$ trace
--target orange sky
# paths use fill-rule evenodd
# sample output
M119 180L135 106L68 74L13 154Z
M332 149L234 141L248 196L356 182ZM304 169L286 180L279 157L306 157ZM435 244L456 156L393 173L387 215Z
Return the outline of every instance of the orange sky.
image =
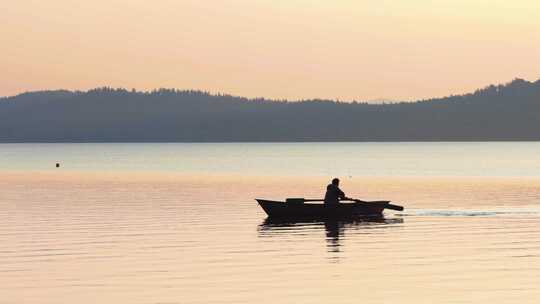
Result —
M194 0L18 0L4 2L1 12L0 96L11 95L30 90L51 89L85 89L101 86L135 88L143 90L160 87L191 88L253 97L262 96L273 98L336 98L344 100L397 99L409 100L467 92L492 83L506 82L516 77L534 80L540 78L540 0L394 0L216 0L212 1Z

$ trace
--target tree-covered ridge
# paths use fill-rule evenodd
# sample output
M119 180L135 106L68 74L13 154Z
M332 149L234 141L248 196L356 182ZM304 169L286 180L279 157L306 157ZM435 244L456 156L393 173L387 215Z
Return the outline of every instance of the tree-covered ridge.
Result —
M488 140L540 140L540 81L533 82L517 79L507 84L487 87L469 94L412 102L404 102L385 104L370 104L363 102L343 102L327 100L306 100L290 102L285 100L252 99L222 94L211 94L203 91L165 89L143 92L122 89L100 88L87 91L55 91L33 92L0 99L0 142L183 142L234 141L451 141Z

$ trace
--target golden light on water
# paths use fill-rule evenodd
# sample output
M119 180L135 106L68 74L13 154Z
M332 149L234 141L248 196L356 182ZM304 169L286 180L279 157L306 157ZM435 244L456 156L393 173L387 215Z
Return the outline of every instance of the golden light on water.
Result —
M537 287L540 270L540 143L527 142L485 143L423 143L181 144L164 143L152 144L4 144L0 146L0 283L3 299L15 303L246 303L384 303L397 298L402 303L538 303L540 292ZM255 198L282 200L288 197L321 198L333 176L341 177L340 186L348 196L368 200L389 200L406 208L403 212L386 210L383 218L350 220L342 219L272 221L256 203Z
M403 303L424 303L426 299L438 303L473 302L511 303L536 303L540 297L537 286L539 266L540 236L538 225L539 178L391 178L381 177L344 180L342 186L348 193L370 198L399 198L408 208L399 215L387 214L388 222L342 223L333 227L331 223L265 224L264 214L252 199L254 195L273 197L298 194L315 196L322 192L326 179L318 178L211 176L199 176L162 173L100 172L51 172L8 172L0 177L0 238L4 247L0 252L0 281L5 299L33 303L77 302L82 303L205 303L209 302L232 303L296 303L300 302L325 303L337 300L341 303L378 303L397 298Z

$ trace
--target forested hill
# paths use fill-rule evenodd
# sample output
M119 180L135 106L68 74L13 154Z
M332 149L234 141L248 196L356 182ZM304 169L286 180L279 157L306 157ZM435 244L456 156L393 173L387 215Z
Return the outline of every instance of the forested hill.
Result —
M244 98L226 95L213 95L198 91L159 90L151 92L140 92L106 88L95 89L86 92L54 91L36 92L0 99L0 142L224 142L247 141L488 141L511 140L540 140L540 81L533 82L517 79L504 85L486 87L470 94L408 103L380 104L350 103L321 100L314 100L291 102Z

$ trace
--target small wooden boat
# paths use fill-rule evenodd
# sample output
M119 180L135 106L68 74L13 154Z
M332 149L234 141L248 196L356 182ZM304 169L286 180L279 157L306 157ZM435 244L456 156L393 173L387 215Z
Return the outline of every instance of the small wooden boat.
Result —
M308 203L322 200L288 199L284 202L261 199L255 199L270 218L348 218L372 216L382 216L383 209L390 209L402 211L403 207L391 204L390 201L362 201L356 200L350 203L341 203L334 205L330 205L322 203Z

